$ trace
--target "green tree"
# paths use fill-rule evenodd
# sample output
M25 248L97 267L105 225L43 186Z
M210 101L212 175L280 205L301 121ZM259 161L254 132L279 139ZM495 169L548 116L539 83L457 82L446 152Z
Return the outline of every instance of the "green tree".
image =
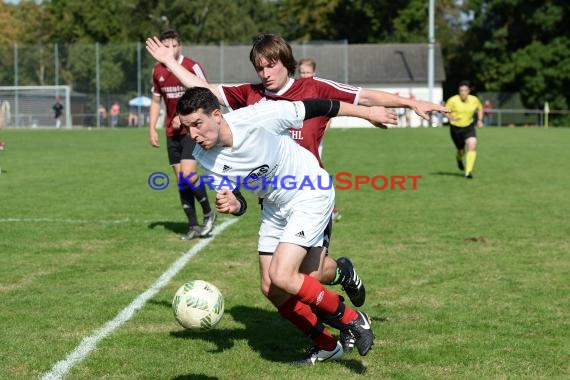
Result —
M519 92L526 107L541 108L545 101L549 101L552 108L562 108L567 109L570 105L570 36L565 31L570 20L570 2L562 0L471 0L467 9L473 12L474 18L471 26L466 34L465 42L472 53L473 72L482 88L492 91Z
M153 19L161 20L163 24L160 29L170 26L175 28L181 35L186 42L199 43L212 43L217 44L221 42L230 43L244 43L249 44L254 37L260 33L268 31L279 33L284 30L277 16L278 4L262 0L239 0L230 2L223 0L195 1L181 0L174 0L169 2L161 2L153 12ZM157 34L157 30L153 30L152 34Z

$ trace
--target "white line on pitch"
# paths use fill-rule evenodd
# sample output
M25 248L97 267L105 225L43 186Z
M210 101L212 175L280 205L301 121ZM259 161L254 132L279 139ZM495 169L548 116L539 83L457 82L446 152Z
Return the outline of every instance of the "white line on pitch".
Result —
M56 363L51 370L43 375L41 379L60 379L68 373L74 365L79 363L86 358L99 342L110 334L116 329L132 318L136 311L142 308L146 302L159 292L161 288L169 282L184 266L189 260L209 244L215 236L219 234L228 227L239 220L238 218L233 218L224 222L213 231L212 236L201 240L175 262L160 277L151 287L141 294L130 304L118 313L114 319L109 321L92 335L84 338L74 351L68 354L66 358Z

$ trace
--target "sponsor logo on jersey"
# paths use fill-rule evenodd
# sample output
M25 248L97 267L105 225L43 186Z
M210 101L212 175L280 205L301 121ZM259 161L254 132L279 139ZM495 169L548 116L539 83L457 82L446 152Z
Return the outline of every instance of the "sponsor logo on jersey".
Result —
M265 164L254 169L246 176L245 181L252 180L252 181L256 181L258 180L269 171L269 165Z

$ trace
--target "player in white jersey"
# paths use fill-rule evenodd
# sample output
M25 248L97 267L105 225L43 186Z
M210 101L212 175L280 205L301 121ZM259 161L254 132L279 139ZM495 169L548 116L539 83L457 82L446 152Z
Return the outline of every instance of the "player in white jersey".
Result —
M375 123L381 123L384 113L379 107L365 107L328 100L316 100L263 102L223 115L218 99L209 89L195 86L187 91L178 102L177 110L182 126L189 129L190 136L197 144L193 155L207 174L210 185L217 191L216 206L218 212L242 215L248 207L239 189L249 190L265 198L258 247L263 292L277 308L280 314L313 339L315 346L301 362L309 364L339 358L343 353L343 347L319 321L313 310L334 316L340 329L351 332L360 355L365 356L375 341L368 316L345 305L339 295L324 288L318 280L306 274L319 268L304 268L305 256L321 254L325 230L334 204L334 190L332 186L318 186L319 177L329 178L328 173L320 167L315 157L309 152L295 143L288 132L288 128L301 128L303 120L319 116L349 116L364 117ZM295 180L296 184L311 182L314 186L284 186L283 177Z
M156 59L166 65L181 81L188 88L198 86L209 88L229 109L235 109L267 99L301 100L311 98L329 98L369 106L400 107L411 108L421 117L427 120L429 112L449 112L446 108L434 103L409 99L383 91L360 88L319 78L294 79L297 64L290 45L282 37L271 34L261 34L255 41L250 52L250 59L261 83L230 86L207 83L191 73L176 62L171 51L160 42L156 37L147 39L146 44L147 51ZM326 264L323 272L313 274L325 284L341 284L355 306L361 306L365 300L364 286L354 270L350 261L346 259L342 262L348 265L348 271L341 266L340 259L336 261L328 256L323 258ZM296 140L315 155L319 160L318 147L324 133L328 118L323 117L318 120L314 119L305 124L301 133L294 132ZM391 110L384 110L383 124L397 124L393 120L395 113ZM327 250L323 248L323 255L326 256Z

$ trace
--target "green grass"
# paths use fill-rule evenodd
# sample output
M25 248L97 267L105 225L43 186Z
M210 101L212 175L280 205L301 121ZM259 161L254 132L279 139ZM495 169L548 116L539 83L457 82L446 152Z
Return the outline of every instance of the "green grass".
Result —
M570 222L569 129L481 129L474 180L463 179L455 166L453 149L447 129L333 130L327 135L324 160L330 172L345 171L360 175L422 175L415 190L376 191L370 187L337 192L337 204L344 218L334 226L331 255L351 257L368 290L364 309L372 316L377 341L369 356L361 357L355 352L337 361L310 368L295 368L286 363L299 357L310 342L280 317L259 292L256 246L259 212L251 196L249 212L192 259L179 274L126 323L98 344L96 349L65 377L71 379L255 379L392 378L397 379L570 378ZM175 189L152 191L146 183L150 172L169 171L165 149L150 149L145 130L4 130L0 137L7 141L7 150L0 153L0 324L0 378L38 378L151 286L172 263L196 243L179 241L177 235L186 227ZM216 329L201 334L184 331L175 321L169 306L176 289L188 279L204 279L215 283L225 296L226 313Z

